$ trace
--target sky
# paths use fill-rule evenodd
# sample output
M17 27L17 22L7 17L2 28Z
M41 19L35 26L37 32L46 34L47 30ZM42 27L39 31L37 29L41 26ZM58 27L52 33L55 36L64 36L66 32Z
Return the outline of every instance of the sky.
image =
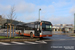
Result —
M40 19L43 20L52 22L52 24L74 24L74 20L75 6L75 0L0 0L0 15L5 15L6 19L7 17L7 15L10 14L11 7L15 6L14 7L15 11L14 13L15 13L17 18L15 20L21 21L26 23L29 22L37 21L39 17L39 10L41 7L40 14Z

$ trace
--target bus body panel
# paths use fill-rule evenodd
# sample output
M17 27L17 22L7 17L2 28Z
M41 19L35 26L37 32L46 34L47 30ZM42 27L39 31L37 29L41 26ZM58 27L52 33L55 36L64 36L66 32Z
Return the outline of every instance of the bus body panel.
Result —
M32 32L34 35L34 30L24 30L24 33L30 34Z
M51 37L52 35L53 34L49 31L42 31L40 34L40 36L35 36L34 30L30 30L31 31L26 30L25 30L23 34L20 29L19 31L18 29L18 33L16 30L16 34L22 35L26 36L30 36L30 32L32 31L33 35L33 37ZM19 33L20 30L20 34Z
M21 30L15 30L15 32L21 32Z
M42 31L42 35L52 35L52 32L50 31Z
M53 35L40 35L40 37L51 37Z

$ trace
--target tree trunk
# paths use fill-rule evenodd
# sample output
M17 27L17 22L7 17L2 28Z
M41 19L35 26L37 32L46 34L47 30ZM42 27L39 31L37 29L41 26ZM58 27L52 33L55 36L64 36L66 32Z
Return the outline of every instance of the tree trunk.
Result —
M13 27L13 38L14 36L14 25Z
M11 23L10 25L10 39L11 37Z
M8 36L8 24L7 26L7 38Z

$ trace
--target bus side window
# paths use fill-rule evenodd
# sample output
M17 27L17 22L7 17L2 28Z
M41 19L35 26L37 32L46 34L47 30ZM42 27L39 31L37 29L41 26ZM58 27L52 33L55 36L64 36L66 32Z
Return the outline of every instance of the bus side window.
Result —
M40 25L38 25L38 28L40 28Z
M37 25L35 25L35 28L37 28Z

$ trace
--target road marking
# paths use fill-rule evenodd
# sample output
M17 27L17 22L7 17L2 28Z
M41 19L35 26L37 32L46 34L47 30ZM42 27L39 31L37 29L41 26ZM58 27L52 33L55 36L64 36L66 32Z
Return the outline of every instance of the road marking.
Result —
M67 40L75 40L75 38L71 38L73 39L59 39L47 40L43 40L46 41L59 41L64 40L62 41Z
M56 41L67 40L73 40L71 39L54 39L52 40L43 40L46 41Z
M32 42L24 41L26 43L33 44L37 44L39 43Z
M75 40L75 38L71 39L74 40Z
M67 40L65 39L58 39L61 40Z
M0 43L0 44L5 45L10 45L12 44L1 42Z
M21 44L19 45L23 44L22 45L26 43L16 42L12 42L10 43Z
M47 42L43 41L34 41L37 42L42 43L46 43L47 45Z

